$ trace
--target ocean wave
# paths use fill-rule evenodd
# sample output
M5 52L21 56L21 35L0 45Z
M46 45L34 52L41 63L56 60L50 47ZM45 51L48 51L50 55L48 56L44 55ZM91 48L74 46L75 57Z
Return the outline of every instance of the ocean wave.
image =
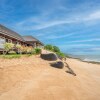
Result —
M98 59L93 59L85 58L83 61L95 62L100 62L100 60Z

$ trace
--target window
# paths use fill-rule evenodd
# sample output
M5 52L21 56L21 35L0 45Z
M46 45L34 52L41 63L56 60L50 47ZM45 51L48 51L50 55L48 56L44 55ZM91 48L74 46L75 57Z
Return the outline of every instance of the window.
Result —
M4 48L5 38L1 37L0 38L0 48Z
M12 40L10 39L8 39L8 43L12 43Z

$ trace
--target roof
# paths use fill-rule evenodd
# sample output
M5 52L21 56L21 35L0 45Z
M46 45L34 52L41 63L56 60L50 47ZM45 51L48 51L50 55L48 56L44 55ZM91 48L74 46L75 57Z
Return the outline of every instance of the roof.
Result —
M37 42L41 44L41 45L45 45L37 39L32 36L22 36L16 32L13 31L4 26L0 24L0 34L2 34L16 39L24 42Z
M37 42L41 44L41 45L45 45L44 44L34 37L32 36L23 36L23 39L27 42Z
M22 36L15 32L0 24L0 33L4 35L6 35L10 37L14 38L21 41L25 41L24 40L22 37Z
M23 36L23 39L28 42L32 42L35 41L33 42L38 41L37 39L32 36Z

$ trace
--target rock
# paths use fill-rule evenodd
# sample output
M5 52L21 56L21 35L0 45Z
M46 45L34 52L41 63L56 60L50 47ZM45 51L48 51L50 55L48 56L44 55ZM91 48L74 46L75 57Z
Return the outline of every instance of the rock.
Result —
M56 61L58 59L56 54L52 53L47 53L49 54L41 54L41 56L40 57L45 60L52 61Z
M49 64L53 67L62 69L64 67L64 63L60 61L57 62Z

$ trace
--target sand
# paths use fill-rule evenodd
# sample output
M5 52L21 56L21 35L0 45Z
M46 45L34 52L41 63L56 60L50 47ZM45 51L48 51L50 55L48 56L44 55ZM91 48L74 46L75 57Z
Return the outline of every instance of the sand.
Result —
M71 68L73 69L76 74L76 76L74 76L65 72L68 70L65 66L63 69L59 69L51 67L50 64L52 62L43 60L37 56L32 56L30 57L23 57L19 59L14 59L10 60L4 59L0 59L0 100L100 100L100 65L87 63L86 62L82 62L78 60L74 59L67 59L67 61L66 61Z

